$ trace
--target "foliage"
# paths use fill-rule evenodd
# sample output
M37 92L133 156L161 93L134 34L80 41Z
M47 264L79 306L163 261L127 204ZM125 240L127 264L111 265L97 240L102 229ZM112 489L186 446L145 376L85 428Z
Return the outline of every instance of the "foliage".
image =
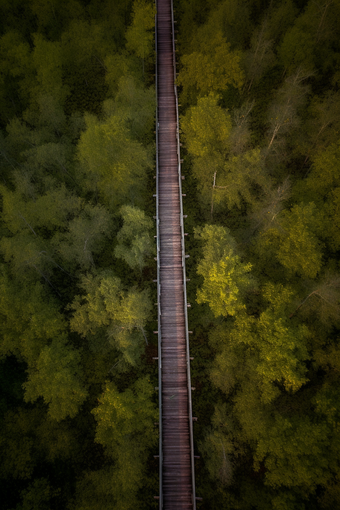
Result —
M125 205L120 209L120 213L123 219L123 228L118 232L117 237L118 244L114 251L116 257L121 258L133 269L138 267L141 272L146 263L145 258L149 256L155 252L155 246L150 234L150 231L153 226L152 220L146 216L144 212L138 208Z
M155 8L153 4L144 0L135 0L133 7L133 15L132 24L126 32L127 46L126 44L127 49L134 52L139 57L143 59L147 59L153 50L153 35L151 31L155 25Z
M155 346L148 333L154 329L150 286L156 269L149 261L154 249L150 218L154 213L149 181L153 164L155 103L153 37L155 8L152 0L56 0L2 1L0 7L0 184L1 202L0 349L3 392L0 404L0 479L3 509L67 508L71 510L150 508L157 490L158 466L152 458L157 446L155 393L156 365L148 363ZM183 149L188 241L188 298L200 302L189 311L192 362L193 408L199 419L193 432L202 459L196 463L197 492L211 509L268 510L334 509L339 507L339 369L339 167L340 1L175 0L176 54Z
M80 138L78 146L78 157L80 164L80 169L84 176L84 183L88 191L97 190L105 204L111 208L122 204L130 198L136 199L141 193L145 186L145 173L150 164L147 150L138 142L132 139L125 124L125 119L118 115L113 115L101 123L93 116L86 115L85 119L87 128Z
M41 396L44 398L44 402L49 405L49 415L54 419L60 421L68 416L74 417L87 396L87 392L81 380L80 360L81 358L80 353L67 344L67 339L64 337L60 337L53 340L50 346L46 346L41 352L37 360L35 368L31 368L27 382L24 383L25 395L25 401L29 402L33 402Z
M251 264L243 264L239 256L235 254L236 248L235 242L226 228L210 225L206 225L202 230L196 229L194 233L204 242L203 253L203 258L197 266L197 270L198 274L203 276L204 280L202 287L197 291L197 302L202 303L207 302L216 318L220 315L225 316L229 315L233 316L238 311L245 307L240 298L245 291L252 283L251 278L248 274L251 269Z
M144 339L144 327L151 311L150 297L146 290L140 291L133 289L125 291L121 281L112 272L107 270L96 276L89 274L82 278L81 286L86 293L83 297L77 296L71 306L74 311L74 315L70 322L72 329L85 338L88 334L94 334L103 327L103 334L108 336L112 344L122 351L126 360L135 365L141 353Z

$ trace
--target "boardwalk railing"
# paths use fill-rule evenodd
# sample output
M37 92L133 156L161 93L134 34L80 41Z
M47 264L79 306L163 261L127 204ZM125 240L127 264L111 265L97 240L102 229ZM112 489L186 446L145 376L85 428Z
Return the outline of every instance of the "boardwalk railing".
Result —
M179 127L178 100L176 81L176 64L174 35L175 31L173 0L168 0L171 4L172 47L173 63L174 89L174 93L176 109L176 129L177 163L180 209L181 250L183 281L184 309L186 352L186 363L187 383L190 450L191 478L192 490L192 508L196 510L195 478L194 469L193 419L192 412L190 361L188 321L187 311L188 307L186 291L186 266L185 262L186 258L185 251L183 210L182 197L182 184ZM159 84L158 77L158 30L157 15L156 13L155 28L156 66L156 91L157 97L156 120L156 220L157 242L157 295L158 317L158 373L159 405L159 506L161 510L163 509L164 498L163 483L163 445L162 447L163 433L162 425L163 417L162 388L162 356L161 301L161 281L160 252L161 248L160 243L160 229L159 206L160 195L159 178L159 129L158 104L158 88Z

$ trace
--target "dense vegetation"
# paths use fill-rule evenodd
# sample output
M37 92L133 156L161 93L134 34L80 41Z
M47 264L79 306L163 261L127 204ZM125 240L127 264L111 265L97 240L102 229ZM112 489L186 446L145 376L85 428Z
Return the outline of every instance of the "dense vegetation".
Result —
M0 455L1 500L5 510L91 510L156 508L158 490L157 431L156 356L155 321L153 194L155 92L153 84L154 62L153 39L154 9L152 0L10 0L1 0L0 9L0 157L1 226ZM193 407L198 420L194 432L199 459L196 464L197 494L203 498L200 509L269 510L334 509L340 505L339 371L340 285L339 251L340 245L340 0L177 0L176 6L182 141L183 145L189 261L192 343Z
M202 458L197 464L197 493L205 498L201 508L262 509L332 509L340 506L339 364L340 288L339 250L340 246L340 89L340 1L302 1L184 0L177 3L180 101L182 105L182 137L186 151L184 170L187 175L187 211L195 237L190 242L189 252L194 256L191 269L191 301L197 300L188 319L195 334L191 352L195 357L193 364L194 408L199 421L196 427L196 438Z
M152 364L152 334L154 314L154 248L152 215L154 206L149 180L153 184L155 94L154 85L154 8L152 3L125 1L19 1L1 2L0 80L1 236L0 246L1 262L1 424L0 431L2 508L21 510L68 509L149 508L156 504L152 496L158 492L158 463L151 457L157 450L158 438L157 421L156 366Z

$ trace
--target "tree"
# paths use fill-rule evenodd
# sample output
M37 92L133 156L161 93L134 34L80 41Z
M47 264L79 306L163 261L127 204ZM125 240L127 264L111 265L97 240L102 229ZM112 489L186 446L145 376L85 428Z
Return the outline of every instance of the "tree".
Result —
M235 206L241 209L241 203L242 199L253 206L258 203L259 193L263 194L266 189L270 186L270 178L265 174L264 167L264 159L261 154L259 149L254 149L238 156L230 156L225 163L222 172L215 172L214 176L211 214L213 211L213 202L217 203L226 202L229 209Z
M41 351L52 339L60 336L66 330L66 323L54 299L48 294L40 282L30 281L26 286L24 281L11 278L5 268L1 266L1 277L0 281L1 295L0 305L1 321L1 332L0 353L1 357L14 355L20 360L24 360L30 367L35 365Z
M1 457L0 470L1 478L7 480L12 478L25 480L31 477L39 459L37 455L36 447L36 443L34 435L35 429L39 423L41 418L41 409L25 409L20 407L6 413L1 423L0 440L0 453Z
M50 500L60 491L53 490L50 485L46 478L36 478L29 486L28 488L21 492L22 498L22 503L16 507L16 510L34 510L38 508L42 510L50 510Z
M3 220L7 228L12 235L25 231L36 236L46 229L51 233L57 229L65 228L68 223L68 219L79 211L81 202L79 198L71 194L63 184L48 192L40 195L38 191L34 186L32 182L29 184L22 179L20 174L16 174L17 191L13 192L1 185L0 189L3 199Z
M144 259L155 252L155 244L150 234L150 230L153 228L153 223L151 219L146 216L144 212L136 207L126 205L121 207L120 212L123 219L123 228L118 232L117 237L118 244L113 252L117 258L121 258L133 269L138 268L141 272L146 263Z
M19 100L23 100L23 104L27 104L29 97L29 93L34 82L34 69L32 63L32 58L29 44L25 39L19 30L15 29L6 32L0 39L0 56L1 66L3 74L1 80L4 90L4 104L8 98L8 88L3 86L9 81L11 85L11 89L10 97L15 97L17 91L19 96ZM9 109L4 105L7 111ZM6 122L10 119L6 118ZM19 105L17 105L16 110Z
M340 277L336 274L329 274L320 281L312 283L309 287L308 295L303 299L292 313L291 312L290 318L300 311L305 314L312 314L318 316L323 324L326 326L339 321L340 317Z
M154 390L147 377L141 377L129 388L123 392L119 392L115 385L109 382L106 383L104 392L99 399L99 406L92 410L97 423L95 440L104 446L106 451L115 461L110 478L114 477L115 483L111 484L111 489L103 487L102 492L107 492L113 495L117 507L128 510L135 501L136 492L143 484L146 469L145 457L149 449L157 443L157 437L154 432L154 422L158 416L158 411L152 400ZM103 483L98 479L100 488ZM105 478L109 477L107 472Z
M250 148L250 134L249 124L250 114L255 104L256 101L246 102L239 108L233 108L233 127L229 137L229 142L231 147L231 151L233 155L238 155L242 153L246 150Z
M31 90L31 97L34 101L38 96L47 94L52 96L62 104L70 92L69 88L63 84L62 75L62 59L61 46L59 42L52 42L45 39L42 34L33 34L34 49L32 55L33 64L37 74L36 75L35 85Z
M269 126L268 135L269 142L268 147L268 151L270 150L275 140L279 139L288 132L299 125L300 120L298 116L298 110L304 103L308 89L309 88L302 84L312 73L299 68L296 73L285 80L284 84L278 91L275 99L269 108L268 115L268 122Z
M78 145L78 157L84 177L83 186L89 191L98 190L104 202L111 207L119 205L130 199L137 200L145 185L146 171L150 164L148 152L139 142L132 140L128 130L125 124L125 120L118 116L114 115L100 123L94 116L85 115L87 129L81 135Z
M153 32L155 25L155 9L154 4L145 0L135 0L133 6L133 14L132 23L126 33L126 38L127 42L126 47L128 50L133 52L142 59L143 71L143 77L144 75L144 62L151 54L153 50L153 44L154 36Z
M275 63L275 56L272 49L274 41L268 38L267 20L265 18L258 30L253 31L250 50L246 53L245 60L245 65L249 82L247 90L249 92L253 84L258 82L267 70L269 68Z
M91 411L95 418L97 423L96 432L96 441L102 444L110 455L114 457L118 454L121 446L125 446L129 442L134 443L136 457L140 454L156 443L154 431L154 421L157 417L158 412L156 407L152 400L154 389L148 379L148 375L138 379L132 387L127 389L123 392L119 392L114 383L106 382L105 388L104 392L99 399L99 405Z
M112 272L107 270L95 276L89 275L83 277L81 285L87 294L83 297L77 296L70 308L74 310L74 315L70 322L72 331L77 331L83 338L90 334L94 334L103 327L103 334L108 335L112 344L122 352L126 361L133 365L137 363L142 352L144 339L144 328L151 310L150 299L147 290L139 291L133 289L125 291L119 278L115 277Z
M198 181L198 188L207 203L211 202L211 184L213 180L215 172L223 168L224 161L230 148L229 138L232 127L231 119L229 113L218 105L219 97L211 93L209 96L200 98L196 106L189 108L181 123L184 140L189 153L193 158L193 168L194 174Z
M257 204L254 204L253 210L250 215L253 224L251 229L253 233L260 229L263 233L274 225L278 225L278 217L285 207L285 202L289 199L291 192L291 187L289 179L287 178L277 187L268 187L264 191L264 195L262 201L258 201Z
M224 433L228 422L227 410L225 404L219 406L215 405L215 412L212 418L212 427L205 436L203 441L200 445L200 451L205 455L208 471L210 476L213 480L217 480L223 485L230 486L233 481L233 463L230 455L235 452L231 441L228 440L228 436Z
M338 34L338 29L335 20L339 13L339 9L337 3L332 0L325 0L321 3L308 2L306 8L295 21L294 25L286 32L279 50L279 54L285 67L289 69L290 72L302 65L312 69L320 66L324 72L331 66L329 57L332 52L332 45Z
M155 118L155 90L153 86L146 89L138 86L138 81L131 76L124 76L119 79L118 86L118 90L114 102L111 100L104 102L103 107L105 112L108 117L113 114L119 109L127 119L130 130L133 137L145 142L153 127ZM109 112L112 108L112 113Z
M228 229L218 226L206 225L202 230L195 228L195 235L204 242L203 249L203 258L199 263L197 267L197 273L204 278L203 285L197 292L197 302L200 304L206 302L208 303L215 317L233 315L244 308L242 301L242 294L251 286L252 280L248 273L251 271L251 263L246 264L242 263L240 257L235 254L236 248L236 244L233 238L231 237Z
M230 50L230 45L223 36L221 31L217 30L205 40L200 41L200 51L194 51L193 53L182 56L182 67L179 73L178 80L178 84L183 87L182 95L184 101L190 98L199 96L200 97L207 95L211 92L215 93L225 91L230 84L236 88L241 88L244 81L244 74L240 65L241 56L239 52Z
M71 347L68 343L66 336L62 336L54 339L50 345L43 348L34 366L30 368L27 381L24 385L26 402L34 402L40 397L44 397L44 403L49 405L48 412L52 419L59 421L64 419L68 416L73 417L78 413L80 407L87 397L87 391L82 381L80 365L80 361L81 357L80 352Z
M255 455L255 466L259 466L259 462L263 461L266 468L265 483L275 489L284 486L289 488L298 487L307 487L311 492L316 485L323 485L328 479L328 457L327 453L330 441L330 432L323 423L314 423L308 416L303 416L287 418L276 414L273 426L267 430L267 435L259 439Z
M311 171L306 181L307 200L310 197L319 207L320 213L324 215L324 222L328 225L320 233L322 237L327 240L332 250L337 250L340 245L340 237L339 233L340 221L339 213L340 197L340 178L338 160L340 152L340 143L334 143L314 156Z
M278 285L267 284L263 292L265 299L270 302L270 306L260 314L259 318L249 317L244 312L237 315L234 327L227 333L219 329L212 337L216 343L216 336L220 345L220 352L216 357L211 374L213 382L228 394L237 382L245 377L245 384L249 384L249 379L258 389L260 398L263 403L267 403L275 399L279 394L277 383L282 384L287 391L296 392L301 386L307 382L305 362L308 357L307 344L310 334L307 327L293 324L289 320L286 308L291 306L293 295L291 289Z
M277 260L286 268L287 274L291 276L295 274L308 278L315 279L321 269L323 257L323 245L319 238L319 234L322 230L322 222L323 216L318 212L314 203L310 203L306 205L294 205L291 210L284 210L281 214L277 216L275 224L262 233L258 239L256 248L262 256L267 252L266 258L274 253Z
M339 130L340 126L340 95L338 92L328 91L323 97L314 97L311 102L308 109L310 117L306 123L306 129L302 130L307 133L301 144L301 150L299 143L299 148L306 156L304 162L305 166L311 156L315 156L332 143L337 143L336 134Z
M100 253L104 243L105 238L110 237L111 219L107 210L101 206L93 206L86 204L80 214L68 223L68 232L54 237L52 242L61 258L71 264L78 263L83 269L88 269L94 265L93 255Z

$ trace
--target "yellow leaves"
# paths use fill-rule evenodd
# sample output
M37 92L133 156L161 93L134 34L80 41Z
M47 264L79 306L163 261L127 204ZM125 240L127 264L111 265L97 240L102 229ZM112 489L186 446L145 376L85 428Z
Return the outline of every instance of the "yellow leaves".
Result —
M248 275L251 269L251 263L243 264L233 250L234 245L234 241L229 235L229 231L222 227L206 225L202 230L196 229L196 235L201 237L205 241L205 245L203 249L204 258L199 263L196 272L204 277L204 281L202 286L197 292L197 303L203 303L207 302L216 317L220 315L224 316L233 315L244 307L239 298L239 292L250 285L251 279Z

